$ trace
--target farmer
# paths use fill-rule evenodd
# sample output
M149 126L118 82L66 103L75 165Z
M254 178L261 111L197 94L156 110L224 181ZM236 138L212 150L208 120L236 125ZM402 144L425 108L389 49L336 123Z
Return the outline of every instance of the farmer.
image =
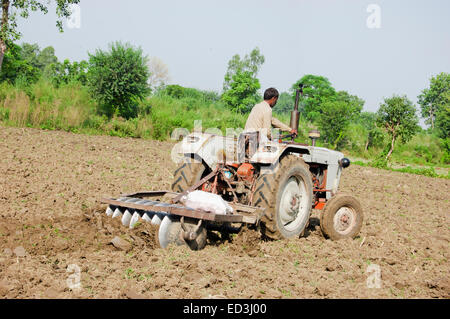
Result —
M279 96L279 92L274 88L267 88L264 93L264 100L260 103L255 105L252 109L246 122L244 132L260 131L260 142L264 141L267 139L271 139L271 126L281 129L283 131L289 132L292 134L297 135L297 130L293 129L279 120L272 116L272 109L276 104Z

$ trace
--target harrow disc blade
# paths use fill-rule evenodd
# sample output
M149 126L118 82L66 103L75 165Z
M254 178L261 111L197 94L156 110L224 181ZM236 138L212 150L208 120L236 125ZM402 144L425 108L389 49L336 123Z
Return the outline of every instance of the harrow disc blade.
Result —
M142 219L143 219L147 222L151 222L152 219L149 215L149 213L145 212L142 217Z
M180 220L176 217L167 215L163 219L158 230L158 237L159 243L162 248L167 248L169 244L183 245L184 241L181 236L182 230Z
M113 216L112 214L112 218L120 217L122 216L122 212L118 209L120 208L116 208L114 211Z
M132 216L130 222L130 226L128 227L132 228L134 227L137 222L138 222L140 218L140 214L137 212L135 212Z
M114 212L114 209L110 206L108 206L106 211L106 215L108 216L112 216Z
M151 223L154 225L161 225L162 221L164 218L165 214L154 214L153 218L151 219Z
M131 222L132 215L127 208L124 213L121 220L123 225L128 227L130 224L130 220Z

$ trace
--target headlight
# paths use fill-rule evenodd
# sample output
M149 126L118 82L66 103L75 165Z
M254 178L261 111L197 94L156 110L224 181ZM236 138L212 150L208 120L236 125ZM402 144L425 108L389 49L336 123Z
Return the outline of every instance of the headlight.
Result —
M350 164L350 160L347 158L342 158L342 159L338 161L339 165L343 168L347 168Z

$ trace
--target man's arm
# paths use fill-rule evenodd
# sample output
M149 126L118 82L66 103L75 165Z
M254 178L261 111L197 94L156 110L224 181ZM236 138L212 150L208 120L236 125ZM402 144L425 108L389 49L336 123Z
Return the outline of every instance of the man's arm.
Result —
M267 138L270 139L271 139L271 129L272 113L270 109L268 110L263 112L263 125L262 129L266 131L264 132L262 133L265 134L266 134Z
M281 121L274 117L272 117L271 122L272 126L273 126L282 130L283 131L290 132L292 130L291 127L290 127L283 123Z

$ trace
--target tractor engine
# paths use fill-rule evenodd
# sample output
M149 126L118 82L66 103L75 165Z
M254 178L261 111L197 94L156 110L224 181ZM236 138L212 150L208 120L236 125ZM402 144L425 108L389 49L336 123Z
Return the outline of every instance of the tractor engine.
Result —
M237 203L245 204L249 204L251 200L252 189L253 189L258 174L255 170L255 167L249 163L244 163L239 165L240 164L225 165L220 169L220 173L213 180L205 182L201 187L201 190L221 195L225 200Z

